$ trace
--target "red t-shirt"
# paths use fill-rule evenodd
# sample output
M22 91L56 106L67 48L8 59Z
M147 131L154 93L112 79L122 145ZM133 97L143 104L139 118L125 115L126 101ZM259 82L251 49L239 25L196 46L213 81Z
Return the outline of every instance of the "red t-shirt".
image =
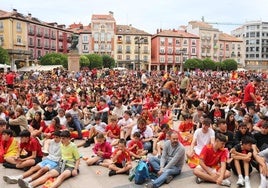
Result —
M139 141L131 140L128 145L129 152L130 151L134 153L135 153L136 155L138 150L143 149L143 145L141 141ZM134 145L136 144L137 146L130 150L130 148Z
M200 157L200 159L204 161L205 165L209 166L210 167L219 167L220 163L222 162L226 162L228 157L228 150L225 148L219 149L221 150L214 151L213 147L210 143L209 145L205 145L202 150L199 157Z
M37 140L36 139L36 138L31 137L28 143L20 143L20 148L25 150L28 154L28 156L31 156L33 151L36 151L36 156L38 157L42 157L43 155L41 148L41 146Z
M11 73L10 73L6 75L6 83L9 84L13 84L14 83L15 75Z
M184 132L191 131L193 127L193 123L191 122L182 122L179 127L179 131L182 132Z
M132 161L131 160L129 151L126 149L121 153L121 156L120 154L115 162L116 163L118 163L122 164L123 161L128 162ZM113 156L117 155L116 154L119 150L120 149L116 149L113 153Z
M105 129L105 132L108 132L110 130L111 131L113 135L118 136L120 135L120 127L118 125L114 126L113 126L110 124L108 124Z
M254 101L250 95L250 93L251 93L255 94L256 90L255 91L255 86L251 83L250 83L245 87L244 96L244 100L245 104L247 102L254 102Z

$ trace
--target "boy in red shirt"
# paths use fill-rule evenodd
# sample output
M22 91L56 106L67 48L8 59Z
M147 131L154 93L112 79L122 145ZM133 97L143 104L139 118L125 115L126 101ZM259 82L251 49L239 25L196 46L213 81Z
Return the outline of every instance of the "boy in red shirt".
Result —
M116 150L113 152L112 157L112 164L109 165L110 173L109 171L109 176L112 176L118 174L128 174L130 169L132 168L131 160L129 151L127 150L126 146L126 142L124 139L120 139Z
M212 182L221 185L230 187L231 183L227 178L231 176L230 171L226 170L226 163L228 156L228 150L224 148L226 141L227 143L227 138L225 135L218 133L215 140L214 144L205 145L200 154L200 160L199 165L195 168L193 172L196 177L197 177L196 182L198 184L204 181Z
M146 155L148 151L146 150L144 150L142 141L140 139L141 136L139 132L135 132L133 135L133 139L129 142L128 146L128 150L129 150L130 154L134 159L137 158L135 159L139 159L143 156Z

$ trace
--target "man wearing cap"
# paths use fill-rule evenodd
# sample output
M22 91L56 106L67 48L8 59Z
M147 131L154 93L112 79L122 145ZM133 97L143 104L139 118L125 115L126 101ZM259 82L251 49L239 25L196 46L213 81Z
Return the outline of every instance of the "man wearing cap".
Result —
M244 97L243 101L246 105L248 109L249 107L250 106L255 106L256 103L258 103L256 93L256 87L260 84L261 80L261 79L257 77L257 78L254 79L253 82L248 83L244 90Z

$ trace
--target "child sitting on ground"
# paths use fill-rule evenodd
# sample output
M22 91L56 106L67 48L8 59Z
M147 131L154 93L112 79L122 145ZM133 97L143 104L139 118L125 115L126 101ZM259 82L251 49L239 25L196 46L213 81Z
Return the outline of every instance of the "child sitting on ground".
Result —
M143 149L143 144L140 139L140 135L141 136L139 132L135 132L132 137L132 140L129 142L128 147L129 152L133 159L141 159L142 157L142 156L146 155L148 151Z
M118 174L128 174L130 169L132 168L131 159L130 154L127 148L126 147L126 142L124 139L120 139L116 150L113 152L112 157L112 162L109 166L110 172L109 171L109 176L112 176Z

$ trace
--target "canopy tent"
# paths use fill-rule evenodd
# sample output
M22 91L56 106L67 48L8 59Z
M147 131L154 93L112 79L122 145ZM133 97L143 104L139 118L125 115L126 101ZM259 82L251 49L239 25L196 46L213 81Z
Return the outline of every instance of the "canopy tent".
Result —
M37 71L50 71L56 68L63 68L63 66L61 65L40 65L36 66L26 66L21 68L16 71L20 72L24 72Z

